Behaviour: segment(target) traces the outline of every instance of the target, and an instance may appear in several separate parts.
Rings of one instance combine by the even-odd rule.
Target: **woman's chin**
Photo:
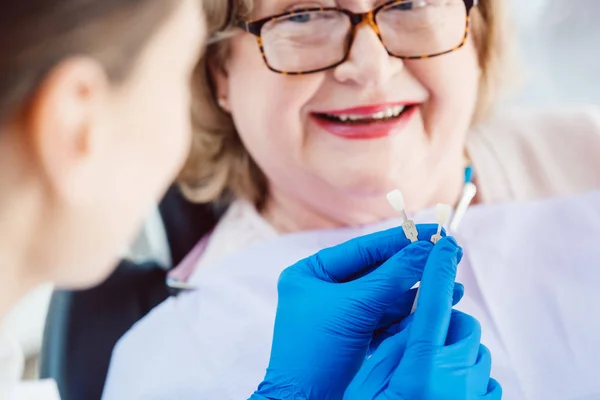
[[[398,214],[390,207],[386,196],[391,190],[388,185],[363,185],[358,184],[342,187],[337,187],[332,195],[325,195],[321,196],[322,204],[328,204],[328,208],[333,209],[342,216],[346,215],[357,225],[376,222],[390,218]]]

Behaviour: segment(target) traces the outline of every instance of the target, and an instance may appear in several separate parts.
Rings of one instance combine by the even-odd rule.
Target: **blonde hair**
[[[233,10],[228,10],[228,1],[220,0],[204,0],[209,34],[213,39],[206,52],[197,64],[193,81],[193,103],[192,116],[194,135],[191,152],[179,179],[183,191],[190,200],[198,202],[228,202],[235,198],[243,198],[253,203],[260,208],[266,200],[268,188],[267,179],[245,148],[236,130],[231,116],[222,110],[217,101],[215,86],[209,70],[209,63],[212,68],[223,68],[229,50],[227,38],[232,34],[231,22],[233,15],[240,17],[251,15],[254,0],[233,0]],[[473,123],[486,115],[500,87],[506,53],[507,31],[504,25],[503,4],[506,0],[480,0],[478,5],[471,11],[471,33],[478,51],[481,74],[479,89],[478,104]]]

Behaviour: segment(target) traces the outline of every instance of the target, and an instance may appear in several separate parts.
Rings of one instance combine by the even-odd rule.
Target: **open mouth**
[[[338,114],[314,113],[315,117],[334,123],[353,125],[360,125],[371,124],[381,122],[388,122],[399,119],[412,110],[417,105],[398,105],[389,107],[384,110],[369,114]]]

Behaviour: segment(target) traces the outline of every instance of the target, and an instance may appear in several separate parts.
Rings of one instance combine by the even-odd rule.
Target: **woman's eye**
[[[414,4],[411,2],[405,2],[401,3],[391,7],[391,9],[401,11],[409,11],[413,9],[414,8]]]
[[[298,14],[292,15],[289,17],[289,21],[294,22],[302,23],[310,21],[311,17],[312,16],[308,13],[304,13],[302,14]]]

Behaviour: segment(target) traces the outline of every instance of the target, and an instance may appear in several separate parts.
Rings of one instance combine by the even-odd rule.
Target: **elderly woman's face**
[[[293,198],[325,214],[350,223],[366,223],[373,218],[359,215],[375,214],[378,219],[393,214],[385,203],[385,193],[396,188],[403,190],[409,210],[416,210],[447,199],[460,189],[466,136],[473,115],[479,80],[479,71],[476,51],[470,39],[458,50],[442,56],[419,60],[404,60],[390,56],[373,28],[368,23],[358,26],[348,59],[334,68],[306,75],[285,75],[268,70],[254,36],[245,32],[232,39],[230,57],[226,65],[226,74],[217,78],[218,94],[228,99],[228,106],[244,144],[268,178],[274,195]],[[279,60],[272,56],[271,60],[289,69],[296,66],[319,67],[320,57],[328,58],[332,51],[343,53],[343,47],[333,50],[333,43],[319,44],[323,40],[336,41],[336,33],[331,32],[300,42],[293,42],[284,32],[285,27],[293,35],[307,23],[322,17],[299,16],[281,23],[278,39],[272,42],[266,54],[281,52]],[[338,6],[356,13],[365,12],[382,3],[371,0],[337,0],[302,1],[258,0],[253,17],[262,18],[299,7]],[[403,37],[414,41],[420,32],[412,28],[395,40],[389,39],[386,46],[396,45],[402,51],[427,53],[435,48],[427,42],[441,39],[424,38],[418,48],[405,47]],[[418,11],[396,6],[388,15],[378,18],[379,25],[386,18],[411,18]],[[464,32],[465,15],[459,20],[437,20],[436,26],[458,24],[452,31]],[[327,24],[332,25],[335,17],[326,15]],[[315,46],[315,53],[309,52],[305,46]]]

